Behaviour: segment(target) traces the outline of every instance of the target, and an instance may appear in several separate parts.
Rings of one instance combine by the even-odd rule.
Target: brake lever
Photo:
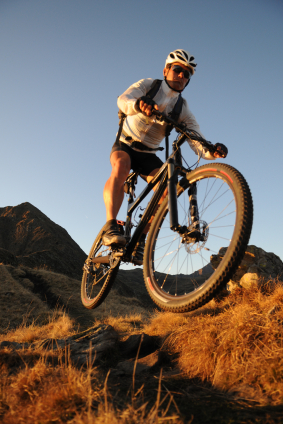
[[[167,117],[161,112],[153,108],[151,111],[153,116],[154,115],[155,115],[158,121],[162,122],[163,121],[168,122],[167,118],[166,120]]]

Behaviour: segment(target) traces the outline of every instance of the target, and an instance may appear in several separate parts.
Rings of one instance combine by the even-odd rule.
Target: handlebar
[[[152,114],[155,115],[160,122],[165,122],[168,124],[173,126],[176,130],[178,132],[185,136],[187,138],[193,141],[197,141],[206,149],[212,154],[216,152],[220,153],[218,149],[209,141],[200,136],[200,134],[193,130],[187,128],[184,124],[176,122],[171,118],[167,116],[163,113],[153,108],[152,110]],[[181,144],[184,142],[183,140]]]

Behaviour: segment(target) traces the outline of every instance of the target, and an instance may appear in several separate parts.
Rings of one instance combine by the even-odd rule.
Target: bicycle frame
[[[133,251],[145,228],[153,214],[167,186],[168,190],[168,206],[170,217],[170,228],[174,231],[183,232],[178,220],[177,195],[177,191],[178,175],[187,173],[189,171],[183,167],[181,161],[181,156],[180,147],[186,139],[185,135],[181,134],[173,144],[173,152],[151,181],[145,188],[136,200],[134,200],[135,188],[135,179],[138,175],[138,173],[134,173],[131,179],[130,184],[128,204],[127,215],[125,226],[125,237],[129,240],[124,257],[126,262],[131,260],[131,256]],[[158,182],[160,184],[148,204],[136,228],[131,238],[131,218],[134,211]],[[195,214],[197,210],[197,205],[195,201],[194,209]]]
[[[134,200],[134,187],[135,183],[133,182],[130,190],[128,202],[127,216],[126,220],[125,229],[125,234],[126,238],[130,239],[129,243],[127,246],[125,256],[126,260],[130,261],[132,253],[136,244],[140,238],[154,211],[166,188],[168,170],[167,168],[168,166],[166,161],[159,171],[151,181],[145,188],[136,200]],[[137,208],[143,200],[149,193],[158,182],[159,186],[154,193],[145,210],[132,236],[130,236],[131,228],[131,218],[133,213]]]
[[[124,232],[128,243],[125,250],[120,248],[114,249],[114,258],[121,258],[126,262],[131,262],[134,249],[151,217],[152,217],[159,202],[167,186],[168,190],[168,206],[170,218],[170,228],[184,237],[194,238],[196,240],[200,238],[200,234],[197,227],[190,231],[190,224],[188,221],[188,226],[183,227],[178,223],[177,191],[178,175],[184,175],[184,180],[179,182],[185,188],[189,187],[187,180],[187,175],[190,171],[182,166],[181,153],[181,145],[189,138],[200,141],[203,146],[215,151],[214,146],[209,142],[201,138],[196,132],[185,129],[174,121],[156,110],[152,111],[157,117],[158,120],[163,120],[172,125],[180,134],[173,143],[173,151],[169,157],[157,173],[135,201],[134,199],[135,189],[135,182],[133,179],[140,175],[134,171],[132,180],[130,180],[129,197],[128,202],[127,215]],[[147,206],[136,228],[131,238],[131,226],[132,228],[131,218],[133,213],[148,194],[159,182],[159,184]],[[190,201],[189,209],[192,223],[198,220],[198,210],[196,196],[196,187],[192,184],[189,191]],[[96,257],[91,260],[95,263],[111,263],[110,255],[107,257]]]

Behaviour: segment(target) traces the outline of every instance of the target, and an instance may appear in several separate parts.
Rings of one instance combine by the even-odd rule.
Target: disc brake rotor
[[[207,241],[209,234],[209,230],[208,225],[205,221],[199,220],[201,221],[197,221],[191,225],[190,225],[188,233],[183,237],[183,239],[182,243],[184,243],[186,251],[190,254],[194,254],[199,253],[201,249],[203,249]]]

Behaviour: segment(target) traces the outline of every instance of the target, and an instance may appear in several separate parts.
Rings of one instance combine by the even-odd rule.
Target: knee
[[[130,161],[121,159],[115,162],[112,167],[112,175],[117,179],[125,181],[130,171],[131,167]]]

